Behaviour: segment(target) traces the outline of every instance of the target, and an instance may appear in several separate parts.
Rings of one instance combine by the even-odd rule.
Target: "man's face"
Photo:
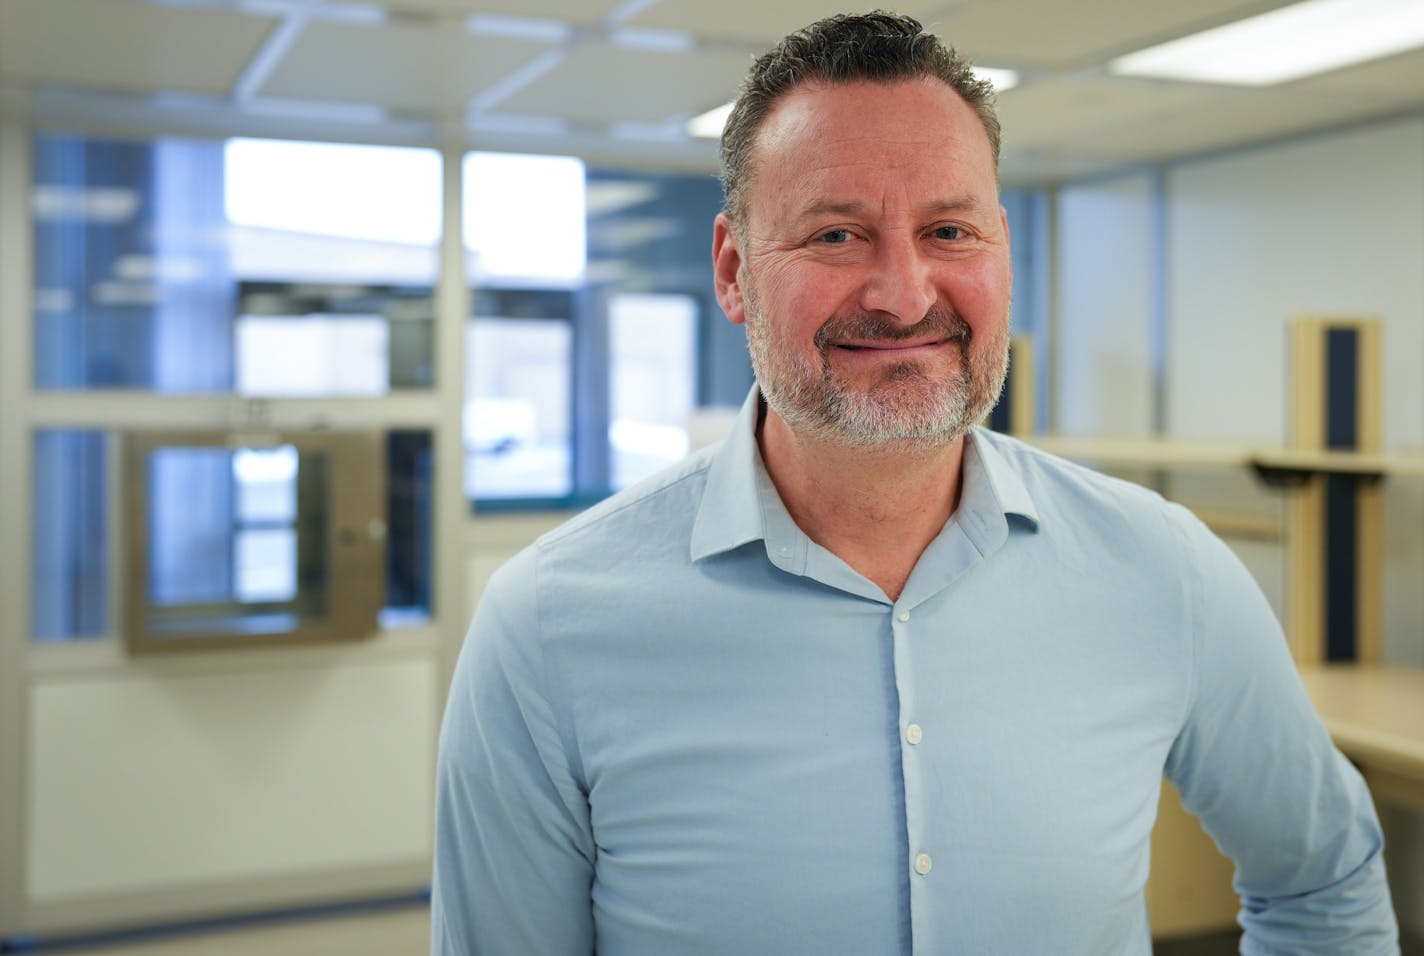
[[[988,138],[972,109],[940,82],[911,80],[889,84],[861,83],[797,88],[776,105],[756,136],[742,232],[735,236],[725,214],[718,219],[714,240],[718,299],[732,322],[746,322],[750,352],[760,387],[771,409],[793,428],[839,444],[865,445],[893,441],[939,444],[955,440],[987,413],[998,396],[1006,367],[1011,276],[1008,237]]]

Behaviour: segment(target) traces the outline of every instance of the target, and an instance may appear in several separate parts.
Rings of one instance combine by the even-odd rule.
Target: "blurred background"
[[[717,433],[752,383],[741,330],[722,318],[711,289],[710,222],[721,206],[714,137],[751,58],[794,28],[843,7],[823,0],[383,0],[0,0],[0,735],[0,941],[9,948],[277,915],[396,909],[417,924],[430,865],[435,742],[449,674],[484,581],[505,559],[576,510],[651,474]],[[1384,344],[1367,385],[1379,394],[1378,454],[1412,456],[1424,441],[1424,3],[1373,1],[908,0],[899,6],[968,56],[999,89],[1003,195],[1014,241],[1014,334],[1032,360],[1018,364],[1025,436],[1272,447],[1290,444],[1300,375],[1289,340],[1293,318],[1326,315],[1369,323]],[[1100,463],[1191,505],[1226,536],[1284,618],[1292,591],[1287,498],[1232,464],[1124,461]],[[1424,480],[1383,480],[1375,662],[1424,669]],[[1391,878],[1404,926],[1424,937],[1424,823],[1404,806],[1387,806]],[[1230,928],[1219,894],[1180,890],[1188,915],[1156,921],[1186,935]],[[266,941],[260,951],[320,952],[316,944]]]

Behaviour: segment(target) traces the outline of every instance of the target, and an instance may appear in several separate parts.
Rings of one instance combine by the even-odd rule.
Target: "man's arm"
[[[432,955],[477,954],[484,956],[582,956],[594,950],[590,894],[595,854],[584,794],[569,763],[564,738],[549,697],[538,620],[533,550],[521,554],[492,578],[475,617],[454,674],[441,733],[437,775],[435,863],[432,897]]]
[[[1334,747],[1303,690],[1278,622],[1248,572],[1225,546],[1190,517],[1179,515],[1196,586],[1187,588],[1192,606],[1196,667],[1190,709],[1168,759],[1167,774],[1180,789],[1185,807],[1200,818],[1221,849],[1236,862],[1235,886],[1242,899],[1243,955],[1393,956],[1399,952],[1396,925],[1385,877],[1381,833],[1371,798],[1361,776]]]

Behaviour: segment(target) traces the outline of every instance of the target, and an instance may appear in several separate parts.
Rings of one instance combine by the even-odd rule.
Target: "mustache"
[[[929,338],[968,341],[972,334],[971,326],[953,310],[938,307],[932,309],[918,322],[911,326],[899,325],[870,312],[861,312],[829,318],[813,335],[813,345],[824,354],[832,342],[839,340],[874,341],[902,341],[919,338]]]

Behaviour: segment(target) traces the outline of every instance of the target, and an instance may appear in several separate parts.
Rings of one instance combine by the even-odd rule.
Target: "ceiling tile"
[[[1194,0],[1180,3],[1161,0],[1074,0],[1068,3],[1038,0],[969,0],[929,24],[939,36],[975,62],[986,66],[1029,67],[1064,67],[1084,65],[1281,6],[1294,0]]]
[[[711,167],[716,143],[683,139],[675,121],[727,101],[755,55],[787,32],[844,7],[840,0],[477,0],[311,0],[315,12],[261,83],[262,110],[222,106],[281,18],[250,13],[240,0],[0,0],[0,107],[15,115],[58,118],[83,114],[123,128],[151,106],[155,90],[195,93],[186,116],[202,114],[203,131],[262,130],[281,136],[321,111],[304,102],[351,104],[350,116],[321,114],[329,124],[358,123],[362,105],[381,106],[426,130],[440,117],[464,117],[473,97],[490,103],[475,127],[482,142],[506,148],[571,150],[607,161]],[[1263,90],[1109,77],[1105,61],[1113,55],[1286,4],[1283,0],[906,0],[894,6],[917,17],[979,63],[1023,68],[1024,84],[1000,96],[1005,182],[1073,178],[1114,166],[1193,154],[1424,107],[1424,49]],[[573,28],[568,36],[469,34],[462,21],[473,13],[557,21]],[[698,41],[686,52],[617,45],[618,27],[691,33]],[[332,19],[320,10],[350,2],[380,6],[392,15],[383,23]],[[619,123],[646,127],[609,134]]]
[[[748,44],[758,50],[769,48],[787,34],[826,16],[846,12],[846,4],[841,0],[726,0],[714,3],[703,0],[661,0],[627,21],[628,26],[684,31],[704,38]],[[914,16],[942,7],[945,0],[902,0],[894,6],[897,11]]]
[[[1291,94],[1275,91],[1222,90],[1201,104],[1180,111],[1161,113],[1150,118],[1114,128],[1096,130],[1080,152],[1101,157],[1114,156],[1124,160],[1143,161],[1158,160],[1249,144],[1370,118],[1392,110],[1392,104],[1361,100]]]
[[[0,0],[0,72],[7,81],[140,92],[175,90],[224,96],[275,23],[274,17],[243,14],[224,9],[163,7],[134,0]]]
[[[1393,103],[1408,104],[1424,102],[1424,48],[1300,80],[1281,89],[1291,93],[1373,97]]]
[[[1040,152],[1034,151],[1024,151],[1003,156],[1000,168],[1000,180],[1004,187],[1033,186],[1064,182],[1104,173],[1121,166],[1121,160],[1104,160],[1064,155],[1055,151]]]
[[[261,88],[261,95],[296,99],[370,103],[394,109],[461,116],[469,99],[503,76],[552,47],[550,43],[531,40],[475,36],[454,25],[395,23],[380,25],[315,22],[307,26]]]
[[[1147,82],[1098,78],[1067,78],[1028,84],[1001,94],[998,103],[1004,150],[1037,149],[1058,145],[1090,142],[1093,132],[1098,129],[1127,127],[1163,113],[1176,113],[1194,104],[1208,101],[1212,95],[1210,89],[1180,84],[1156,84]]]
[[[553,116],[591,123],[657,123],[707,110],[731,98],[751,62],[747,54],[702,50],[674,52],[620,48],[606,43],[589,43],[574,50],[561,64],[493,108],[498,113]]]

